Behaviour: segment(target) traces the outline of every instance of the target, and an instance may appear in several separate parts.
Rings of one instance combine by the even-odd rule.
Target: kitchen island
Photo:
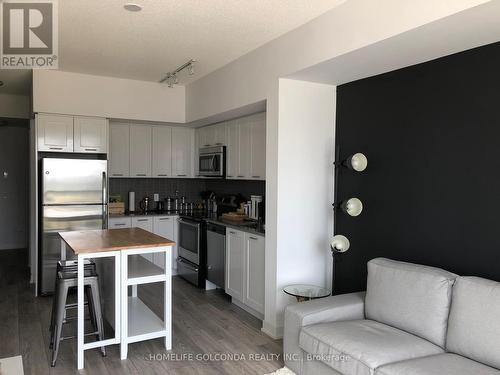
[[[172,341],[171,282],[171,257],[169,253],[175,243],[172,241],[139,228],[77,231],[59,233],[61,240],[61,259],[66,259],[68,249],[78,258],[78,291],[77,298],[78,310],[77,349],[77,365],[79,370],[84,368],[84,350],[115,344],[120,344],[120,351],[122,360],[127,358],[128,343],[164,337],[166,350],[170,350]],[[110,300],[109,294],[104,293],[104,304],[111,304],[114,313],[110,322],[114,329],[114,337],[89,343],[84,343],[84,278],[83,267],[85,259],[100,259],[114,260],[114,267],[108,268],[104,274],[114,274],[114,289],[111,295],[114,302]],[[158,282],[164,282],[164,315],[162,320],[144,304],[137,295],[137,285]],[[144,256],[152,253],[164,253],[164,266],[160,267],[147,260]],[[128,291],[130,285],[132,292],[130,298]]]

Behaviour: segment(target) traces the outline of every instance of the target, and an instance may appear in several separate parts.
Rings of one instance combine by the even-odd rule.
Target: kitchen
[[[171,253],[172,275],[176,275],[200,289],[221,289],[231,297],[233,303],[262,320],[264,312],[264,251],[265,135],[265,111],[251,115],[198,128],[177,127],[168,125],[53,114],[38,114],[36,119],[38,132],[38,157],[47,159],[72,157],[109,160],[106,185],[109,202],[103,222],[96,225],[111,229],[137,227],[177,242]],[[46,254],[58,253],[58,244],[52,244],[53,250],[45,250],[43,240],[52,233],[46,233],[40,246],[40,264],[45,265]],[[150,262],[159,267],[166,263],[162,252],[142,255]],[[42,267],[40,274],[40,294],[51,294],[52,281],[43,281],[46,274]],[[70,230],[91,229],[80,223],[71,226]],[[234,215],[238,209],[242,214]]]

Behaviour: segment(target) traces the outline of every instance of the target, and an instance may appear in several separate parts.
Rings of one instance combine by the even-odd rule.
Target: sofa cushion
[[[450,314],[446,347],[448,351],[456,353],[496,368],[500,370],[500,283],[476,277],[459,277],[454,285],[452,304]]]
[[[378,321],[409,332],[426,339],[444,348],[453,283],[457,275],[437,268],[390,260],[382,258],[377,258],[368,262],[368,272],[367,291],[365,303],[365,314],[367,319]]]
[[[442,353],[443,349],[423,339],[403,331],[372,320],[355,320],[351,321],[336,322],[316,324],[302,328],[299,340],[300,347],[306,352],[305,361],[312,360],[320,360],[334,369],[344,374],[368,375],[373,374],[375,369],[383,365],[412,358]]]
[[[485,365],[455,354],[441,354],[432,356],[408,360],[384,366],[380,368],[376,371],[376,375],[464,375],[469,375],[473,374],[482,375],[500,375],[500,371],[494,369]]]

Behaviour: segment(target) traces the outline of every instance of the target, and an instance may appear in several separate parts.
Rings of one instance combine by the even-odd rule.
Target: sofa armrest
[[[285,315],[283,344],[285,365],[297,374],[301,374],[301,366],[303,359],[303,353],[299,346],[299,335],[302,327],[318,323],[365,319],[364,308],[365,292],[359,292],[333,296],[290,305],[285,308]]]

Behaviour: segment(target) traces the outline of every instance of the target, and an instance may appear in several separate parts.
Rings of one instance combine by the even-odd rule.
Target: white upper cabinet
[[[74,152],[89,153],[107,153],[107,130],[108,124],[107,119],[92,117],[74,117]]]
[[[225,125],[226,130],[225,132],[227,148],[226,177],[229,179],[244,179],[265,180],[266,150],[266,128],[265,113],[261,113],[254,115],[245,117],[227,122]]]
[[[37,117],[38,147],[38,151],[63,152],[73,152],[73,116],[44,114],[39,114]]]
[[[214,146],[222,146],[227,144],[226,137],[226,123],[220,123],[212,126],[213,130],[212,129],[213,135],[213,142]]]
[[[226,137],[226,123],[221,123],[217,124],[196,129],[197,137],[197,141],[198,147],[202,148],[205,147],[222,146],[227,144]]]
[[[130,128],[129,124],[111,123],[110,126],[110,137],[109,170],[110,177],[128,177],[130,168],[129,164],[130,152]]]
[[[130,177],[151,177],[151,166],[152,152],[151,148],[152,138],[152,130],[151,126],[145,125],[130,125]]]
[[[172,177],[172,127],[156,126],[152,128],[152,177]]]
[[[213,134],[211,128],[212,127],[202,127],[197,130],[198,136],[198,146],[201,148],[205,147],[209,147],[212,145],[213,139]]]
[[[249,178],[257,180],[265,180],[266,166],[266,130],[265,113],[256,116],[251,126],[250,149],[251,149],[250,166],[250,173]]]
[[[238,125],[239,129],[239,160],[237,173],[236,178],[239,179],[250,179],[250,172],[251,156],[252,152],[251,147],[252,121],[251,123],[248,118],[244,118],[239,121]]]
[[[174,127],[172,129],[172,173],[173,177],[193,177],[193,161],[192,161],[194,137],[194,130],[190,128]]]
[[[239,147],[239,128],[235,120],[229,121],[226,125],[226,134],[227,144],[226,155],[227,159],[226,164],[226,177],[229,179],[234,179],[238,175],[240,154]]]

